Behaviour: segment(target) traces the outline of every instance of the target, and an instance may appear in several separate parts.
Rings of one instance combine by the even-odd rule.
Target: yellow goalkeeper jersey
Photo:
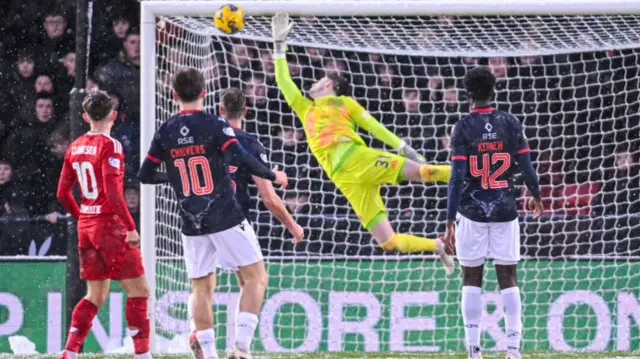
[[[398,137],[383,126],[372,116],[353,98],[345,96],[326,96],[313,101],[303,96],[301,92],[290,77],[287,63],[285,57],[276,57],[275,62],[276,81],[287,102],[301,120],[311,151],[330,176],[337,171],[342,163],[355,149],[357,145],[366,146],[364,141],[357,132],[356,125],[361,127],[391,147],[397,150],[403,142]]]

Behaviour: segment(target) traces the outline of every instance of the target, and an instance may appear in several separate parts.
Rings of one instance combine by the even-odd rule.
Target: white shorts
[[[520,259],[520,226],[517,218],[509,222],[496,222],[486,223],[473,221],[459,214],[458,213],[456,221],[456,246],[457,258],[462,266],[471,267],[481,266],[487,257],[493,259],[494,264],[511,265],[516,264]]]
[[[189,279],[201,278],[216,272],[217,267],[228,270],[238,271],[238,267],[248,266],[264,259],[254,231],[250,223],[245,220],[240,224],[226,230],[207,235],[197,236],[188,236],[182,235],[185,265]]]

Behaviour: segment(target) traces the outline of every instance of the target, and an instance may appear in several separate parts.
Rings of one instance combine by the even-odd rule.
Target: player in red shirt
[[[76,139],[69,147],[66,153],[57,192],[57,198],[63,206],[78,222],[78,241],[81,278],[87,281],[88,293],[74,308],[69,335],[61,359],[77,359],[79,350],[90,330],[92,321],[109,294],[110,280],[118,280],[127,293],[126,310],[126,319],[132,334],[137,359],[150,359],[149,346],[149,322],[147,312],[148,287],[146,283],[139,245],[140,238],[125,202],[123,192],[124,158],[121,143],[109,136],[116,114],[111,98],[103,91],[89,92],[83,102],[84,118],[91,126],[91,131]],[[81,206],[77,204],[70,190],[77,181],[81,195]]]

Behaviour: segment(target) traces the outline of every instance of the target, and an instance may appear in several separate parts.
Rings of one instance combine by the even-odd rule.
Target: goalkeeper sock
[[[147,358],[143,355],[147,354],[150,358],[149,352],[150,350],[149,339],[150,325],[147,310],[147,298],[143,297],[133,297],[131,298],[127,298],[126,303],[125,313],[127,324],[130,328],[134,328],[131,334],[133,341],[135,354],[137,359]]]
[[[505,326],[507,337],[507,351],[515,353],[519,353],[522,328],[521,309],[522,311],[520,292],[518,287],[512,287],[500,291],[503,306],[505,322]]]
[[[258,318],[255,314],[246,312],[241,312],[237,314],[236,329],[236,338],[235,342],[237,346],[237,348],[244,352],[249,352],[251,348],[251,344],[256,328],[258,324]]]
[[[92,322],[98,311],[98,307],[96,305],[85,298],[83,298],[75,307],[72,316],[71,325],[65,347],[66,350],[74,353],[78,353],[80,348],[87,336],[92,326]]]
[[[209,329],[201,330],[196,332],[196,336],[200,345],[202,349],[203,355],[205,359],[212,359],[210,358],[218,359],[215,340],[215,332],[213,328]]]
[[[480,334],[479,323],[481,318],[482,310],[481,288],[473,286],[464,286],[462,289],[462,297],[461,304],[465,333],[466,344],[468,348],[475,348],[480,346]]]
[[[424,182],[448,182],[450,178],[451,174],[451,166],[447,165],[433,165],[425,164],[420,166],[420,173],[421,177]]]
[[[398,234],[394,233],[389,240],[381,245],[384,250],[388,251],[392,251],[396,250],[402,253],[429,252],[435,252],[437,247],[436,240],[407,234]]]

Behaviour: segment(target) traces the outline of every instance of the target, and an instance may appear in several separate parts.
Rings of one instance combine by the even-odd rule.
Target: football
[[[227,34],[233,34],[243,30],[244,28],[244,14],[243,10],[239,7],[231,4],[227,4],[222,6],[215,12],[214,19],[215,26],[221,31]]]

